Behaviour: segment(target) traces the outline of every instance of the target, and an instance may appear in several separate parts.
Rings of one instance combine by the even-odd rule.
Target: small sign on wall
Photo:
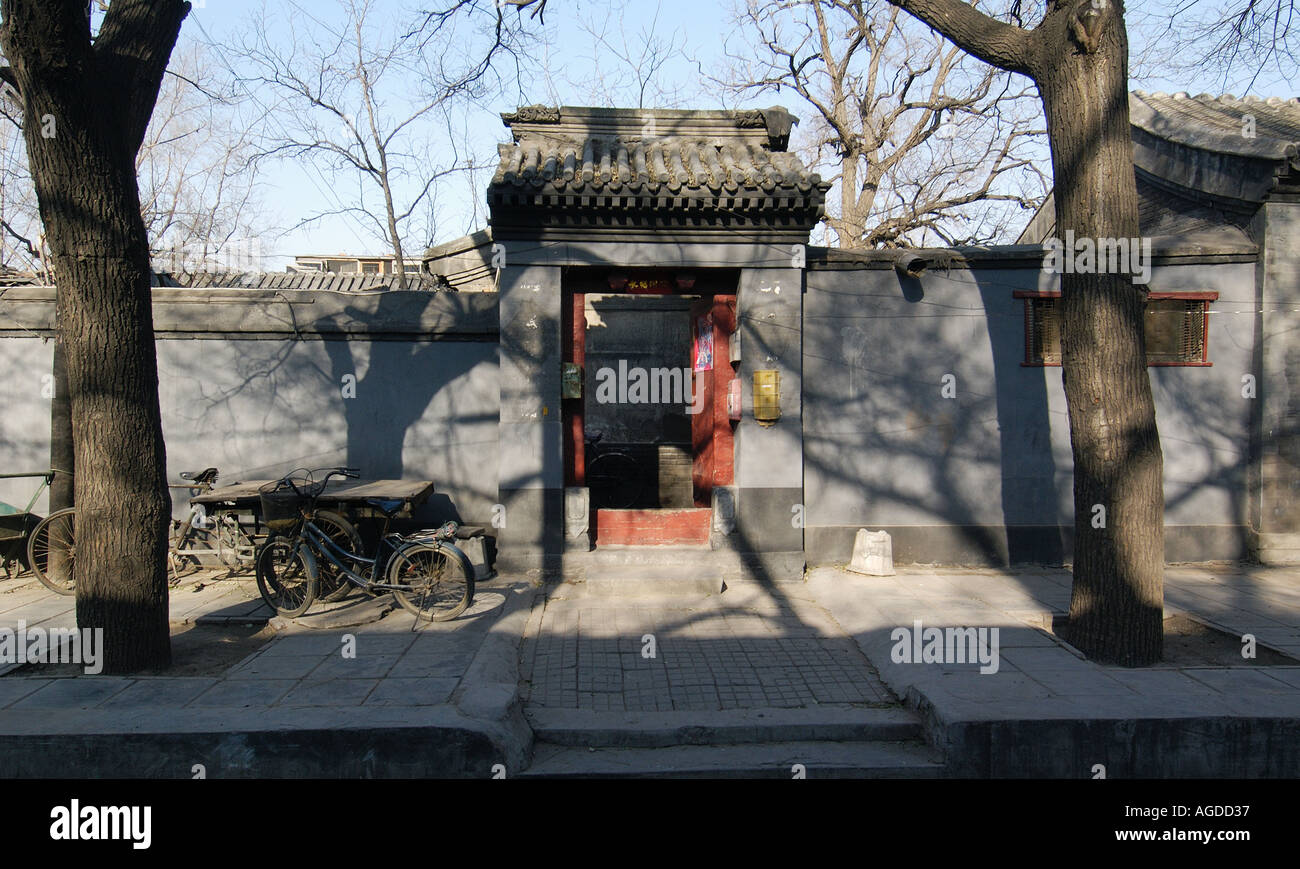
[[[694,343],[694,365],[693,370],[696,372],[709,371],[713,369],[714,359],[713,317],[711,312],[703,316],[696,318],[696,325]]]
[[[564,362],[562,372],[562,399],[574,399],[581,398],[583,394],[583,366],[577,363]]]

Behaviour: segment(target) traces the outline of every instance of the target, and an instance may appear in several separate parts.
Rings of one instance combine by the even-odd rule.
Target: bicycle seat
[[[191,480],[197,483],[208,483],[215,482],[218,475],[218,469],[214,467],[210,467],[200,472],[190,471],[180,473],[180,478],[186,480]]]
[[[405,502],[401,499],[367,498],[366,503],[378,509],[385,514],[388,518],[392,518],[403,506]]]

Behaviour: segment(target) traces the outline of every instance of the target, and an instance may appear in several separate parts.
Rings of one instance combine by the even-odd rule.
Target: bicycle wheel
[[[259,551],[256,560],[256,572],[257,584],[264,601],[281,615],[289,619],[304,614],[315,600],[317,587],[315,561],[311,553],[288,538],[272,536]]]
[[[401,587],[393,589],[393,596],[402,607],[416,616],[417,620],[444,621],[455,618],[468,608],[473,599],[474,585],[472,569],[467,571],[465,561],[459,550],[446,544],[416,543],[405,547],[393,555],[386,574],[387,584]]]
[[[75,508],[66,508],[53,513],[37,525],[28,541],[28,562],[39,581],[52,591],[62,595],[73,595],[75,591],[73,572],[75,560]]]
[[[364,554],[364,545],[359,534],[353,525],[340,515],[330,511],[318,510],[311,521],[334,543],[345,551],[359,555]],[[346,597],[353,587],[338,568],[326,559],[321,559],[317,564],[318,599],[327,602],[336,601]]]

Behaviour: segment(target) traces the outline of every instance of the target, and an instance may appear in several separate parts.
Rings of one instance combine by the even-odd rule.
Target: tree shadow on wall
[[[1052,422],[1043,370],[1023,368],[1023,324],[1017,305],[1009,305],[1012,288],[996,278],[980,283],[940,274],[919,281],[898,276],[863,288],[831,283],[814,291],[829,301],[831,313],[806,310],[804,343],[805,459],[810,500],[829,497],[826,488],[856,482],[861,513],[847,517],[847,524],[888,525],[931,524],[949,529],[964,550],[984,564],[1062,563],[1059,484],[1051,438]],[[990,357],[980,353],[977,334],[969,324],[974,317],[988,337]],[[970,288],[956,296],[935,283],[953,279]],[[937,560],[928,552],[915,554],[918,562]]]
[[[373,313],[349,304],[342,313],[318,320],[335,331],[356,332],[356,323],[370,340],[341,339],[330,336],[324,343],[330,366],[329,378],[337,387],[346,424],[346,465],[360,468],[365,477],[379,479],[402,479],[405,469],[403,447],[409,428],[422,419],[436,395],[483,361],[474,344],[462,343],[463,353],[446,353],[446,348],[462,342],[430,341],[427,336],[409,333],[391,338],[386,334],[400,316],[418,324],[435,297],[428,293],[387,293],[381,294]],[[364,374],[359,374],[361,358],[359,346],[370,348]]]

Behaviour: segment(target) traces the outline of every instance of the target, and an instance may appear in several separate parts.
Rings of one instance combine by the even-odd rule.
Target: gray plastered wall
[[[1267,563],[1300,564],[1300,343],[1295,337],[1300,331],[1300,201],[1266,201],[1252,224],[1252,235],[1262,243],[1256,274],[1258,290],[1256,328],[1260,347],[1250,372],[1256,375],[1258,425],[1259,475],[1252,479],[1251,495],[1255,522],[1259,532],[1258,557]]]
[[[1056,277],[1032,265],[1016,267],[990,262],[909,279],[888,268],[808,271],[804,338],[804,466],[808,513],[807,550],[810,563],[848,560],[857,528],[886,529],[894,536],[894,558],[900,562],[993,564],[1068,561],[1073,526],[1072,457],[1060,367],[1024,366],[1024,301],[1013,297],[1014,290],[1056,289]],[[1218,290],[1221,298],[1210,305],[1209,367],[1151,367],[1150,371],[1165,459],[1166,557],[1173,561],[1245,557],[1250,546],[1246,492],[1251,406],[1241,395],[1241,374],[1250,370],[1254,339],[1253,262],[1247,261],[1156,265],[1151,290]]]
[[[495,478],[482,472],[498,453],[498,387],[495,298],[426,293],[389,293],[365,296],[308,291],[265,293],[236,290],[154,290],[160,397],[170,481],[179,482],[179,472],[217,466],[223,482],[274,477],[299,467],[354,466],[367,478],[431,479],[436,492],[418,516],[430,522],[451,518],[475,524],[489,525],[497,495]],[[7,464],[35,470],[49,465],[49,400],[41,398],[42,379],[52,368],[52,343],[25,336],[19,327],[48,335],[53,323],[52,289],[44,288],[0,299],[0,358],[7,373],[1,427]],[[184,515],[188,492],[173,489],[174,514]]]
[[[505,525],[497,529],[503,567],[516,570],[543,569],[549,566],[548,557],[554,557],[563,546],[563,474],[561,386],[561,270],[555,266],[519,264],[510,258],[500,277],[499,313],[500,329],[500,393],[499,450],[496,472]]]

